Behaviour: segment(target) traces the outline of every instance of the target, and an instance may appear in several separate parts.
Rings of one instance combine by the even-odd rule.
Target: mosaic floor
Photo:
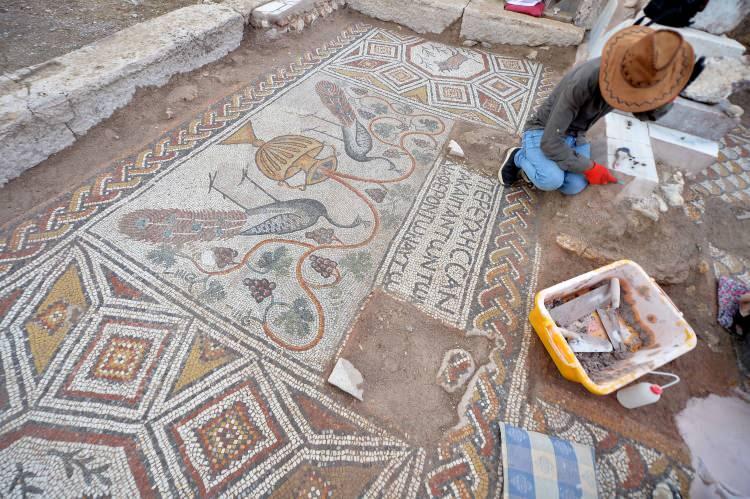
[[[716,197],[729,204],[735,208],[737,218],[741,220],[750,218],[750,129],[741,125],[721,140],[719,157],[716,163],[696,176],[695,182],[691,187],[697,197],[687,205],[688,215],[699,222],[705,210],[705,199],[709,197]]]
[[[1,497],[146,496],[414,497],[418,496],[499,497],[503,489],[497,425],[502,421],[595,446],[601,496],[650,497],[650,488],[666,477],[686,489],[691,471],[669,445],[648,446],[571,410],[527,395],[529,346],[536,340],[525,318],[535,286],[540,250],[536,243],[533,193],[523,189],[502,190],[494,180],[465,170],[440,154],[456,119],[516,132],[550,86],[539,63],[441,44],[358,24],[322,48],[219,103],[53,205],[3,233],[0,248],[0,493]],[[490,338],[495,344],[490,363],[477,369],[459,408],[460,421],[435,449],[416,446],[332,399],[325,380],[364,301],[376,286],[446,323]]]

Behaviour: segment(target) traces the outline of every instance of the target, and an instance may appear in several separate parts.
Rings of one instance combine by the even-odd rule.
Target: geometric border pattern
[[[429,106],[430,111],[451,119],[457,118],[486,126],[517,132],[521,130],[535,100],[536,89],[544,75],[542,64],[523,59],[507,57],[474,49],[447,46],[415,36],[382,30],[375,30],[348,49],[346,54],[323,70],[329,74],[355,82],[360,85],[397,94],[419,104]]]

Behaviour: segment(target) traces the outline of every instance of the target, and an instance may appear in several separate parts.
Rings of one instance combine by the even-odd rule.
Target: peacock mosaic
[[[315,74],[268,105],[219,134],[213,143],[110,211],[86,233],[93,244],[114,258],[140,262],[148,273],[156,276],[261,341],[268,340],[318,372],[323,370],[341,342],[361,301],[369,294],[378,265],[425,178],[437,160],[453,122],[407,103],[323,74]]]
[[[0,493],[3,497],[134,496],[423,497],[497,497],[503,491],[498,426],[501,420],[594,444],[603,494],[624,490],[636,498],[666,475],[686,483],[689,471],[674,454],[641,444],[566,408],[528,397],[528,351],[533,338],[525,319],[540,257],[535,234],[533,193],[523,188],[502,190],[493,180],[471,173],[440,154],[457,119],[516,131],[549,86],[538,63],[450,46],[357,24],[330,43],[221,102],[54,204],[1,234],[0,257]],[[325,382],[360,308],[377,285],[440,320],[492,339],[491,363],[478,368],[458,409],[459,423],[435,447],[421,446],[334,398]],[[425,287],[425,271],[434,284]]]

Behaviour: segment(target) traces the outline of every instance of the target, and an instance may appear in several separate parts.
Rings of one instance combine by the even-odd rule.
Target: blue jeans
[[[570,195],[579,194],[589,183],[583,174],[570,172],[561,169],[558,164],[545,156],[541,148],[541,142],[544,130],[531,130],[523,133],[521,149],[515,155],[515,164],[524,171],[529,179],[537,188],[546,191],[560,190],[563,194]],[[581,156],[590,157],[590,143],[576,145],[576,138],[568,135],[564,141]]]

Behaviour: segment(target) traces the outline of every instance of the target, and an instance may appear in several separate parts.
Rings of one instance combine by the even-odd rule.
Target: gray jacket
[[[582,172],[592,167],[593,161],[578,154],[565,143],[565,136],[572,135],[583,139],[584,135],[597,120],[611,111],[612,107],[605,102],[600,92],[598,82],[600,58],[589,61],[575,68],[564,77],[534,115],[527,121],[524,131],[543,129],[544,133],[541,143],[541,148],[546,157],[554,161],[564,170],[574,172]]]

